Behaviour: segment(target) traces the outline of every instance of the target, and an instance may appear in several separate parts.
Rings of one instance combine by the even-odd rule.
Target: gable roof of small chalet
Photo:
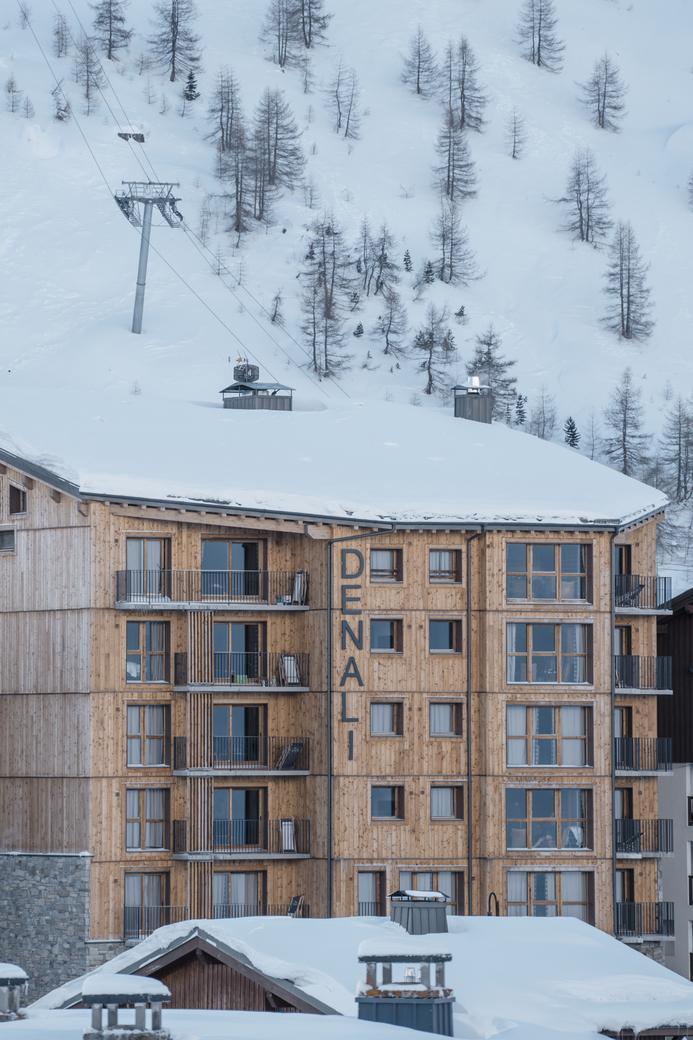
[[[131,949],[132,959],[119,970],[119,974],[153,976],[158,972],[179,962],[191,954],[201,952],[227,966],[258,985],[271,994],[290,1004],[305,1013],[332,1015],[339,1013],[335,1009],[300,989],[289,980],[276,977],[258,968],[243,952],[228,945],[218,936],[195,924],[187,930],[171,935],[158,949],[152,950],[149,944],[139,944]],[[52,1006],[62,1009],[68,1009],[81,1004],[83,999],[81,989],[84,977],[62,988],[69,992],[62,1001]],[[146,951],[137,954],[142,947]],[[93,976],[98,978],[98,970]],[[162,929],[160,935],[167,930]]]

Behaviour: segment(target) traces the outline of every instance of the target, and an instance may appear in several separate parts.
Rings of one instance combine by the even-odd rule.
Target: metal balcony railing
[[[292,687],[307,687],[309,683],[309,657],[307,653],[262,651],[251,653],[222,652],[210,654],[210,658],[194,669],[190,667],[188,653],[175,653],[174,658],[174,680],[177,687],[192,684],[225,686]]]
[[[287,904],[280,905],[228,903],[230,904],[213,904],[212,914],[213,918],[239,918],[259,916],[287,916],[288,908]],[[310,907],[302,901],[296,915],[297,917],[310,918]]]
[[[637,773],[671,772],[672,768],[672,743],[671,738],[644,738],[623,737],[614,739],[615,771],[625,771]]]
[[[359,901],[358,906],[358,916],[373,916],[382,917],[386,916],[386,910],[383,902],[376,901]]]
[[[229,736],[225,737],[213,736],[209,758],[200,768],[218,769],[227,771],[232,770],[275,772],[308,771],[310,759],[308,737],[253,736],[239,737]],[[188,741],[186,737],[174,737],[174,770],[184,770],[188,768]]]
[[[639,903],[633,902],[617,902],[616,907],[616,934],[620,938],[669,937],[674,935],[674,902]]]
[[[672,658],[663,656],[632,656],[616,655],[615,660],[615,679],[616,689],[648,690],[663,691],[672,689]]]
[[[617,855],[644,855],[665,854],[673,852],[673,819],[652,819],[640,820],[617,818],[615,822],[615,838]]]
[[[175,820],[173,827],[173,852],[178,855],[182,854],[205,853],[269,855],[308,855],[310,851],[310,821],[287,818],[277,820],[259,819],[216,819],[212,821],[208,847],[195,849],[188,848],[188,829],[186,820]]]
[[[142,939],[161,927],[186,920],[189,916],[188,906],[124,906],[124,936],[125,940],[134,939]]]
[[[308,572],[303,570],[290,571],[241,570],[223,571],[201,570],[156,570],[126,570],[116,572],[116,602],[161,605],[180,603],[225,604],[260,604],[289,607],[308,606]]]
[[[647,576],[628,574],[614,575],[614,591],[616,610],[666,611],[671,609],[672,589],[672,583],[670,578],[654,576]]]

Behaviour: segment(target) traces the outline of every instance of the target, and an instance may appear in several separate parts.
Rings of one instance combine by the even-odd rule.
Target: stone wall
[[[51,989],[84,973],[88,967],[86,939],[88,932],[89,878],[90,857],[86,855],[0,853],[0,960],[16,963],[25,969],[30,977],[28,1001],[32,1001]]]

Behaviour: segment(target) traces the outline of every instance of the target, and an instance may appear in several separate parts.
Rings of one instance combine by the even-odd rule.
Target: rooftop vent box
[[[454,416],[474,421],[490,424],[492,419],[494,399],[491,388],[487,385],[483,384],[478,376],[470,376],[466,384],[453,387],[454,397]]]
[[[413,935],[444,933],[448,932],[447,914],[450,901],[445,894],[437,891],[426,892],[411,890],[398,890],[390,895],[391,908],[390,915],[391,920]]]

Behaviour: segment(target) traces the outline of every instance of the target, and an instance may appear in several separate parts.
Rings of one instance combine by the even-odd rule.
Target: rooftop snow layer
[[[571,1040],[593,1040],[600,1030],[630,1027],[639,1030],[671,1023],[693,1024],[693,985],[602,932],[573,919],[497,918],[451,918],[445,943],[454,957],[447,970],[447,982],[455,992],[455,1035],[500,1040],[555,1040],[567,1028]],[[163,928],[103,966],[107,971],[124,971],[183,941],[197,927],[213,940],[245,954],[260,971],[285,980],[344,1015],[356,1015],[354,995],[365,971],[357,959],[360,943],[369,940],[403,942],[407,933],[390,921],[359,918],[333,919],[246,918],[242,919],[188,922]],[[82,980],[76,980],[41,998],[33,1008],[62,1007],[81,992]]]
[[[26,973],[22,968],[15,964],[7,962],[0,962],[0,978],[7,979],[27,979],[28,977]]]
[[[269,412],[237,412],[202,402],[169,400],[140,395],[88,400],[66,388],[58,396],[53,389],[18,392],[3,401],[0,447],[55,470],[91,493],[189,501],[210,499],[243,509],[277,511],[349,519],[476,523],[587,524],[622,524],[665,506],[662,493],[589,460],[577,452],[504,427],[462,420],[440,411],[386,403],[345,404],[321,411]],[[40,414],[44,434],[37,433],[36,414]]]
[[[103,971],[85,977],[81,991],[85,998],[96,995],[101,996],[108,994],[113,996],[138,995],[147,995],[153,998],[169,999],[171,995],[169,990],[163,983],[156,979],[142,976]]]

